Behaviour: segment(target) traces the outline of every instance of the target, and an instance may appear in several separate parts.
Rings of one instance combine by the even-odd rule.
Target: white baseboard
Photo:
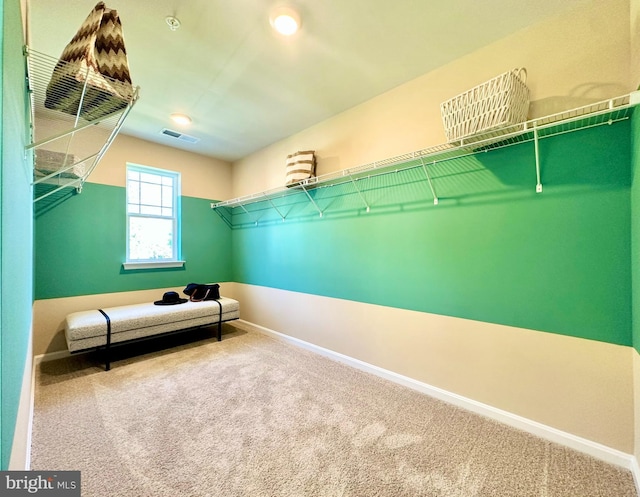
[[[36,366],[43,362],[46,362],[61,359],[67,358],[71,356],[70,352],[67,350],[62,350],[64,351],[59,351],[42,354],[38,355],[34,357],[34,366]]]
[[[637,457],[633,456],[632,455],[631,467],[631,471],[633,476],[637,494],[640,495],[640,467],[638,463]]]
[[[8,467],[9,470],[24,471],[30,469],[31,449],[31,441],[34,406],[34,391],[35,383],[33,359],[32,339],[30,338],[27,348],[20,395],[13,440]]]
[[[241,319],[240,321],[254,327],[259,331],[267,335],[283,340],[319,354],[418,391],[438,399],[498,421],[510,426],[589,455],[603,461],[632,471],[636,484],[636,488],[640,490],[640,470],[637,459],[632,455],[604,445],[543,424],[503,410],[462,396],[359,360],[261,326]]]

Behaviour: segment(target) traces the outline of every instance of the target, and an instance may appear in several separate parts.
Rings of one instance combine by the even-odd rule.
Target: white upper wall
[[[100,162],[88,178],[89,182],[122,187],[126,187],[126,164],[130,163],[181,172],[181,194],[187,196],[214,200],[225,199],[231,197],[231,164],[225,161],[157,144],[119,133]],[[97,127],[84,128],[70,139],[66,137],[46,144],[36,150],[36,156],[40,148],[60,152],[67,152],[66,146],[69,142],[69,152],[77,161],[95,154],[105,142],[110,130]],[[73,126],[71,121],[45,119],[36,115],[34,131],[36,142],[68,130]]]
[[[630,82],[633,90],[640,89],[640,0],[630,0]]]
[[[124,187],[126,177],[125,170],[127,162],[147,166],[181,172],[181,187],[182,195],[187,196],[214,200],[225,199],[231,194],[231,164],[225,161],[212,158],[153,143],[126,135],[118,135],[100,163],[89,178],[91,182]]]

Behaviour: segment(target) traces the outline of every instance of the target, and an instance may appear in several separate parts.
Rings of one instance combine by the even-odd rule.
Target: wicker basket
[[[529,107],[529,91],[526,85],[526,69],[522,68],[506,72],[451,99],[441,104],[441,112],[447,138],[449,142],[465,141],[466,138],[482,134],[495,129],[521,123],[526,121]]]

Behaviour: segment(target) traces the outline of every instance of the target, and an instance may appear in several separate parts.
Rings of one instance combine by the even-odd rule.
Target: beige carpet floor
[[[374,497],[378,496],[499,497],[636,497],[631,473],[466,411],[251,330],[246,324],[225,325],[222,343],[215,341],[210,331],[191,334],[191,343],[147,344],[159,349],[139,356],[124,349],[110,372],[105,372],[94,354],[43,363],[37,372],[32,451],[32,470],[81,470],[83,497],[122,496],[259,497]]]

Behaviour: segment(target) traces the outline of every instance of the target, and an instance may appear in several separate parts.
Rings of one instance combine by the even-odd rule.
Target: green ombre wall
[[[184,268],[128,271],[122,269],[126,251],[126,231],[125,188],[91,183],[85,183],[81,194],[73,195],[49,208],[37,213],[35,226],[36,254],[35,268],[36,274],[36,299],[43,299],[182,286],[189,282],[231,281],[231,234],[225,223],[210,210],[210,200],[182,196],[181,200],[182,208],[182,256],[186,263]]]
[[[631,243],[632,249],[631,263],[632,285],[634,290],[632,294],[632,307],[633,311],[632,322],[632,327],[633,345],[636,351],[640,352],[640,149],[640,114],[635,110],[631,120],[631,165],[632,175],[631,198],[631,235],[632,239]]]
[[[340,211],[335,198],[329,199],[320,191],[315,198],[321,210],[327,207],[321,219],[301,207],[299,217],[289,214],[286,221],[264,222],[233,231],[233,277],[238,282],[459,317],[631,346],[630,205],[630,129],[628,121],[542,140],[540,144],[544,193],[536,194],[533,144],[523,144],[448,163],[431,170],[440,203],[434,207],[424,175],[411,181],[382,178],[363,195],[373,201],[368,214],[362,206]],[[282,209],[295,214],[295,203]],[[401,185],[383,187],[385,182]]]
[[[1,469],[8,469],[16,424],[25,367],[30,344],[33,295],[33,215],[31,182],[32,164],[29,158],[25,157],[27,104],[22,50],[23,38],[20,4],[18,0],[6,0],[2,3],[2,113],[0,195],[1,209],[0,260],[0,371],[1,393],[0,414],[1,436]]]
[[[323,189],[313,193],[324,214],[321,219],[306,202],[287,205],[287,221],[266,219],[269,214],[262,215],[260,224],[232,230],[210,209],[208,200],[183,197],[183,250],[187,265],[183,271],[122,272],[125,246],[124,188],[87,183],[83,192],[36,216],[36,299],[43,299],[177,286],[193,280],[238,282],[495,323],[631,346],[631,265],[630,126],[629,121],[545,139],[540,142],[543,194],[535,194],[535,162],[532,142],[433,166],[431,173],[441,202],[435,206],[420,168],[400,178],[391,174],[376,179],[363,192],[372,206],[367,214],[353,192],[338,196]]]

